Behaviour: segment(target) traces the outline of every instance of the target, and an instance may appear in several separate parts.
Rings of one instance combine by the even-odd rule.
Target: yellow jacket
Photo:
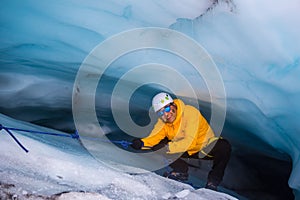
[[[171,140],[168,144],[170,154],[177,153],[188,152],[189,155],[199,152],[201,149],[207,145],[209,139],[215,137],[213,131],[206,120],[201,114],[195,107],[189,105],[185,105],[181,100],[175,98],[174,102],[177,106],[177,116],[175,120],[172,124],[168,123],[164,123],[160,118],[155,125],[154,128],[148,137],[142,139],[145,147],[153,147],[166,137]]]

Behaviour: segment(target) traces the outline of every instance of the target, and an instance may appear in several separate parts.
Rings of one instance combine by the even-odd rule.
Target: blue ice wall
[[[298,117],[300,113],[300,89],[299,85],[300,67],[299,61],[300,55],[299,1],[293,0],[281,3],[269,0],[236,2],[230,1],[201,1],[191,0],[183,2],[179,1],[136,1],[132,0],[122,1],[101,0],[73,1],[62,0],[46,1],[30,0],[26,1],[4,0],[0,9],[0,73],[0,112],[20,119],[64,130],[74,130],[72,114],[72,96],[73,86],[77,71],[86,57],[97,45],[113,35],[135,28],[152,27],[168,28],[186,34],[204,47],[215,62],[221,75],[226,90],[227,112],[224,134],[230,138],[235,148],[249,149],[265,156],[285,161],[292,160],[292,171],[289,178],[289,186],[299,195],[300,188],[299,133],[300,129]],[[103,91],[99,91],[101,98],[109,99],[114,82],[118,81],[127,70],[136,65],[155,61],[179,69],[189,79],[194,80],[194,73],[186,68],[186,62],[171,55],[144,51],[115,62],[107,75]],[[200,91],[199,101],[203,104],[202,110],[209,115],[209,95],[205,83],[201,81],[195,83]],[[149,92],[139,91],[141,100],[134,109],[145,111],[150,107],[148,99],[158,89],[153,86]],[[97,110],[109,113],[109,100],[97,104]],[[109,131],[116,129],[108,116],[106,123]]]

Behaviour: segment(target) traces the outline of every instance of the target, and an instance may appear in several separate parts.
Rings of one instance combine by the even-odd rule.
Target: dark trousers
[[[225,139],[221,138],[216,141],[217,142],[212,142],[208,147],[208,148],[203,149],[211,149],[211,151],[207,154],[210,156],[204,156],[206,157],[199,156],[199,153],[194,154],[189,156],[187,152],[186,152],[179,158],[172,163],[171,162],[170,167],[174,170],[172,171],[187,173],[188,171],[188,164],[181,158],[191,158],[209,160],[213,160],[213,164],[212,168],[208,174],[207,182],[212,182],[216,185],[219,185],[223,178],[225,169],[229,160],[231,152],[231,146],[229,142]]]

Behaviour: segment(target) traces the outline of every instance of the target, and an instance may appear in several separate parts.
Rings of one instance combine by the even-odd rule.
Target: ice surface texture
[[[120,2],[108,0],[96,1],[75,1],[55,0],[50,2],[33,0],[22,2],[15,0],[3,0],[0,15],[0,66],[0,112],[13,117],[62,130],[74,130],[72,115],[72,93],[74,80],[79,67],[91,50],[104,40],[123,31],[135,28],[153,27],[169,28],[183,33],[192,38],[204,47],[214,60],[223,79],[226,92],[227,115],[224,133],[232,142],[236,149],[247,149],[265,156],[289,162],[289,157],[292,162],[292,171],[289,178],[289,185],[299,197],[300,187],[299,133],[300,95],[299,79],[300,75],[300,56],[299,1],[289,0],[288,2],[256,1],[249,0],[241,2],[221,1],[217,4],[212,3],[218,1],[198,1],[194,0],[173,2],[156,0],[139,2],[130,0]],[[210,98],[204,81],[197,82],[197,78],[186,62],[171,55],[143,51],[112,62],[112,69],[107,71],[108,79],[103,81],[107,85],[99,91],[102,101],[97,101],[97,109],[105,114],[110,105],[109,100],[113,86],[109,81],[115,82],[121,78],[123,74],[134,66],[152,62],[168,65],[180,70],[200,91],[199,101],[209,102]],[[140,102],[134,109],[142,109],[147,99],[151,98],[151,94],[143,93],[138,97]],[[108,118],[103,117],[107,133],[117,129]],[[210,109],[203,104],[203,111]]]

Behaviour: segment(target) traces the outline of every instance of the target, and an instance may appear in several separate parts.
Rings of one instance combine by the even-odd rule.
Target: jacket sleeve
[[[209,138],[214,137],[214,134],[206,120],[197,109],[190,107],[185,110],[185,111],[182,123],[183,123],[183,126],[180,131],[184,133],[177,133],[178,135],[182,134],[184,136],[179,138],[177,141],[176,139],[169,143],[169,152],[167,152],[171,154],[174,153],[180,153],[188,151],[195,152],[199,151],[202,148],[206,145]]]
[[[181,124],[182,122],[182,127],[177,134],[173,140],[168,144],[169,146],[169,152],[167,153],[181,153],[187,151],[192,147],[196,145],[198,134],[198,130],[200,125],[199,122],[200,116],[200,112],[196,110],[192,109],[186,109]]]
[[[142,139],[143,143],[144,143],[144,147],[152,147],[159,143],[160,141],[166,137],[166,133],[164,127],[164,123],[160,120],[158,120],[158,121],[155,125],[153,129],[148,137]]]

